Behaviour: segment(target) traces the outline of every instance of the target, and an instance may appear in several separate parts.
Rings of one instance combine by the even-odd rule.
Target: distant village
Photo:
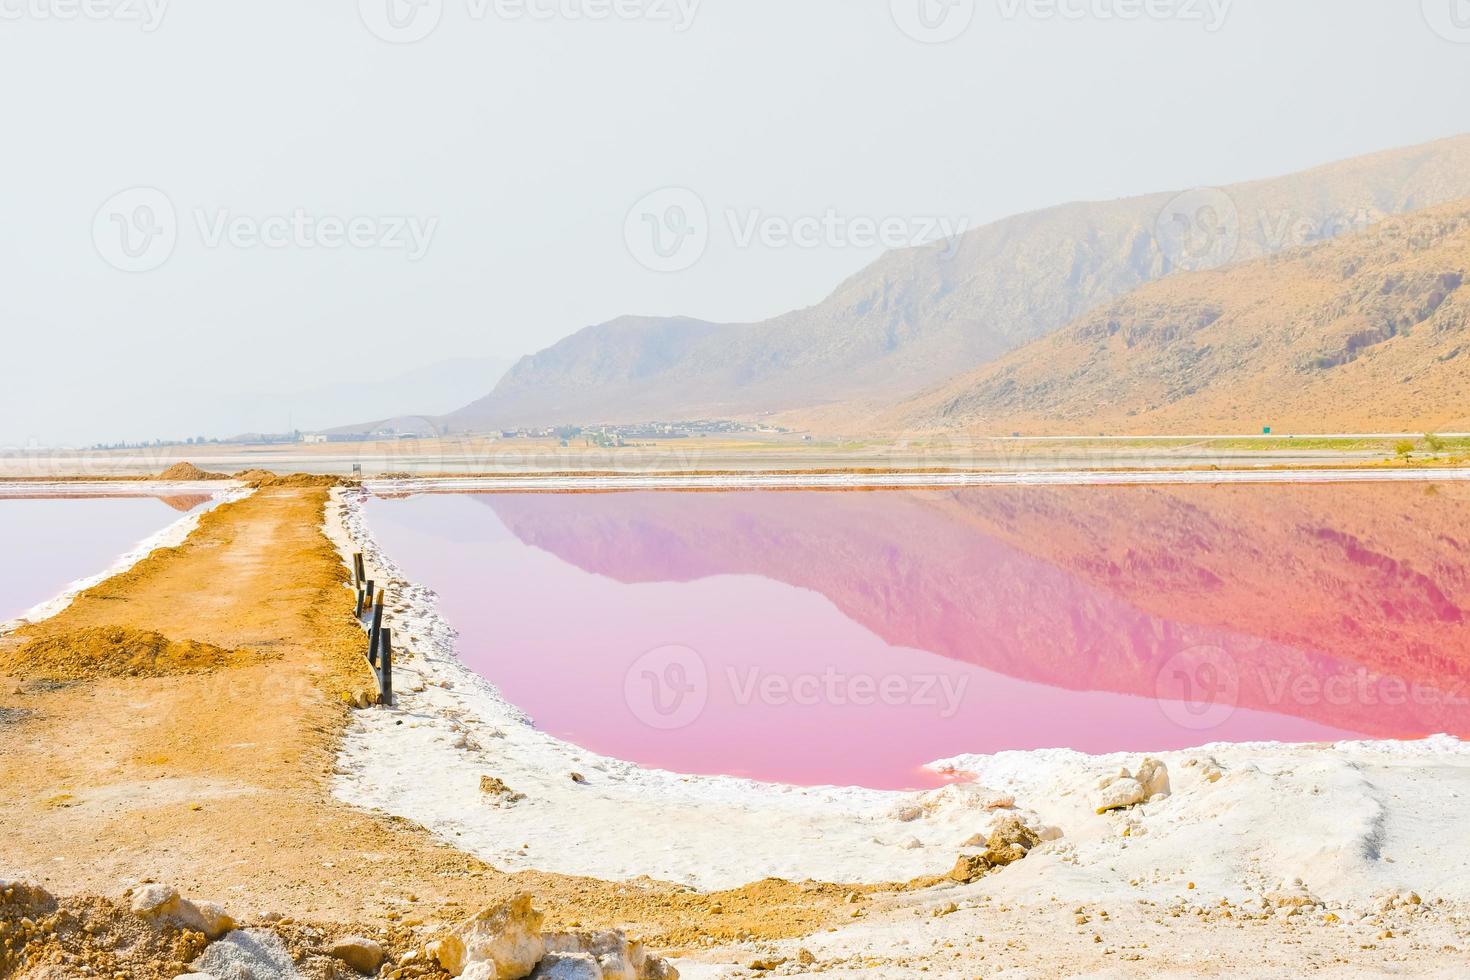
[[[632,447],[649,442],[716,436],[790,434],[790,429],[725,420],[697,420],[680,422],[653,422],[617,425],[559,426],[506,429],[490,433],[453,433],[468,436],[482,435],[501,440],[557,440],[563,448],[575,445],[600,448]],[[157,440],[93,445],[91,450],[110,451],[212,445],[236,445],[259,446],[305,444],[357,443],[432,438],[449,434],[438,431],[428,419],[412,419],[360,432],[327,431],[323,432],[249,433],[226,438],[195,437],[182,440]]]
[[[726,420],[697,420],[684,422],[653,422],[613,425],[528,427],[515,429],[504,429],[491,433],[454,433],[466,435],[485,435],[503,440],[555,440],[565,447],[578,443],[588,447],[609,448],[630,447],[645,442],[741,434],[781,434],[790,431],[779,427],[763,426]],[[302,440],[308,442],[360,442],[390,439],[417,439],[445,435],[426,426],[407,429],[389,425],[364,433],[329,433],[309,434]]]

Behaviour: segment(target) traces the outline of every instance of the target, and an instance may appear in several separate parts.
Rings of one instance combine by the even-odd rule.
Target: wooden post
[[[378,648],[383,629],[382,625],[384,610],[383,602],[384,592],[380,591],[377,595],[374,608],[368,655],[369,663],[376,666],[378,659]]]
[[[381,657],[379,667],[379,676],[381,692],[381,703],[388,706],[393,705],[392,651],[391,628],[383,628],[381,636]]]
[[[363,553],[354,553],[354,565],[355,583],[356,587],[361,588],[365,578],[365,567]]]
[[[357,590],[357,598],[355,614],[359,618],[363,615],[365,600],[365,592],[360,586]]]
[[[373,604],[374,599],[375,585],[374,580],[367,580],[365,584],[365,604],[364,611]]]

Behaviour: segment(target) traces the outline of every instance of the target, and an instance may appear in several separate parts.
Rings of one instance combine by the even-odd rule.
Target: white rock
[[[1146,796],[1150,798],[1161,795],[1168,796],[1171,791],[1170,779],[1166,765],[1160,760],[1150,757],[1145,758],[1133,778],[1146,789]]]
[[[628,941],[624,933],[617,930],[599,932],[548,934],[545,938],[548,954],[571,956],[584,955],[591,958],[598,966],[602,980],[677,980],[679,972],[665,961],[649,954],[641,943]]]
[[[1170,783],[1167,768],[1162,761],[1150,757],[1144,759],[1135,775],[1124,769],[1117,774],[1104,777],[1099,783],[1100,794],[1096,808],[1098,814],[1129,807],[1170,795]]]
[[[210,945],[200,957],[189,966],[196,971],[207,974],[219,980],[303,980],[283,942],[274,932],[268,929],[235,930]]]
[[[551,953],[544,958],[531,976],[531,980],[603,980],[604,974],[597,960],[587,953]]]
[[[174,887],[158,883],[150,883],[132,887],[130,897],[130,907],[134,914],[151,922],[161,924],[166,923],[204,933],[211,940],[217,940],[236,927],[236,922],[222,907],[214,903],[194,903],[182,897]]]
[[[358,936],[348,936],[337,940],[328,950],[329,954],[360,973],[371,975],[376,974],[385,959],[385,952],[379,943],[369,938]]]
[[[1268,906],[1280,910],[1289,908],[1299,911],[1310,911],[1322,906],[1322,901],[1309,890],[1298,877],[1290,881],[1281,883],[1277,890],[1265,895],[1265,901]]]
[[[211,940],[217,940],[236,928],[237,923],[220,905],[211,902],[193,903],[181,899],[181,916],[188,920],[182,923],[203,933]]]
[[[177,913],[182,900],[177,890],[170,886],[156,883],[138,885],[132,889],[130,897],[130,908],[133,913],[147,919],[161,919]]]
[[[586,956],[596,963],[600,972],[598,976],[604,980],[638,980],[638,970],[633,961],[627,940],[622,932],[613,930],[600,932],[550,934],[545,937],[548,953],[572,957]]]
[[[527,977],[546,953],[546,946],[540,932],[543,914],[534,909],[531,895],[523,894],[509,902],[486,910],[455,927],[451,933],[432,944],[432,954],[451,976],[462,976],[472,964],[488,964],[496,971],[487,975],[502,978]]]
[[[1103,788],[1096,805],[1096,811],[1101,814],[1109,811],[1133,806],[1145,801],[1148,797],[1145,787],[1134,778],[1120,778],[1111,781]]]

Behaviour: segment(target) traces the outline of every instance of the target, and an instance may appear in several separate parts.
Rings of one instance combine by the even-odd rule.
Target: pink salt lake
[[[1065,747],[1093,753],[1179,749],[1217,741],[1309,741],[1470,733],[1470,711],[1460,696],[1470,662],[1462,610],[1470,605],[1461,540],[1448,534],[1371,538],[1349,524],[1356,487],[1071,488],[862,493],[430,494],[368,501],[368,520],[380,543],[411,578],[439,592],[442,614],[460,632],[459,655],[547,732],[605,755],[679,772],[735,775],[795,784],[911,788],[938,786],[948,778],[924,763],[960,754]],[[1417,491],[1405,490],[1402,507],[1418,507]]]
[[[73,582],[103,572],[121,555],[182,517],[182,513],[205,502],[205,497],[173,498],[171,502],[158,497],[22,497],[0,496],[0,622],[11,620],[64,591]]]

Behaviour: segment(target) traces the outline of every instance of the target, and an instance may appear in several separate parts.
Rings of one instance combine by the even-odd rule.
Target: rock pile
[[[487,775],[482,775],[480,781],[480,792],[488,797],[494,805],[501,806],[513,805],[526,799],[525,794],[514,791],[499,778]]]
[[[648,953],[640,943],[630,941],[619,931],[588,933],[542,933],[543,914],[534,908],[532,896],[524,894],[507,903],[482,911],[427,945],[427,954],[452,976],[475,980],[677,980],[679,972],[663,960]]]
[[[362,974],[373,975],[377,973],[385,958],[385,952],[381,944],[372,939],[358,936],[348,936],[337,940],[328,950],[330,955]]]
[[[1130,807],[1168,796],[1171,790],[1167,768],[1161,760],[1146,757],[1134,773],[1125,768],[1100,780],[1098,786],[1100,793],[1096,807],[1097,814]]]
[[[149,883],[135,886],[126,893],[132,913],[147,921],[168,924],[202,933],[210,940],[219,939],[236,927],[236,922],[222,907],[214,903],[195,903],[183,898],[175,888],[164,884]]]
[[[982,877],[994,868],[1003,867],[1025,858],[1030,851],[1042,842],[1042,837],[1017,816],[1007,816],[997,821],[986,841],[986,848],[983,853],[972,855],[962,855],[948,876],[953,880],[963,883],[970,883]]]

